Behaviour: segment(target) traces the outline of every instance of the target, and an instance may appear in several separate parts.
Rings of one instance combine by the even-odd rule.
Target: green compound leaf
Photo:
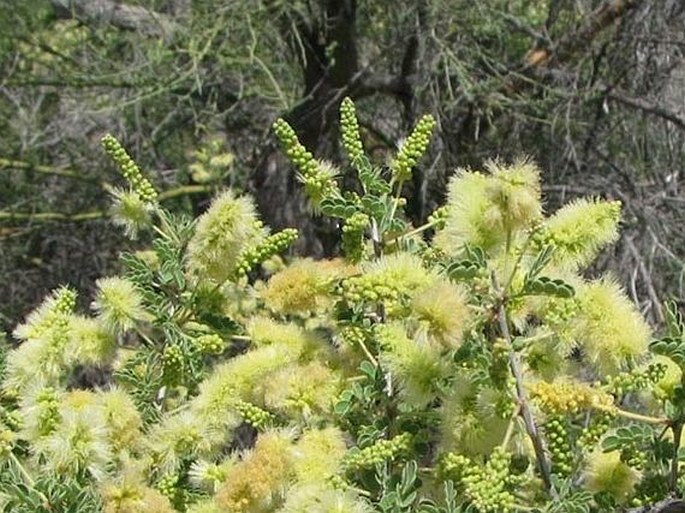
[[[320,206],[321,211],[325,216],[334,217],[345,219],[350,217],[359,210],[359,207],[356,201],[355,201],[338,196],[330,196],[323,199]]]
[[[545,245],[542,249],[538,254],[527,273],[525,279],[526,282],[529,282],[535,279],[551,260],[555,250],[554,246],[549,245]]]
[[[685,336],[685,322],[676,302],[674,300],[670,300],[665,303],[666,317],[666,322],[668,334],[669,337],[683,339]]]
[[[654,435],[653,429],[646,425],[642,424],[631,424],[631,425],[619,427],[615,432],[605,437],[602,443],[602,448],[604,452],[609,452],[630,447],[638,447],[650,443]]]
[[[449,278],[457,281],[470,279],[475,277],[481,268],[477,264],[469,260],[461,260],[463,261],[454,262],[448,265],[446,269],[446,272]]]
[[[391,193],[391,188],[388,182],[382,177],[380,169],[372,166],[367,159],[364,159],[356,164],[359,166],[359,178],[364,188],[367,193],[381,195]]]
[[[449,278],[456,281],[472,279],[477,275],[480,270],[487,267],[486,255],[482,249],[478,247],[474,247],[467,244],[464,247],[466,258],[451,262],[445,268],[445,272]]]
[[[665,356],[669,358],[682,368],[685,368],[685,341],[678,338],[667,337],[651,342],[649,348],[655,354]]]
[[[525,283],[522,293],[524,295],[540,295],[553,296],[563,298],[572,298],[575,294],[575,290],[571,285],[560,279],[553,279],[543,276],[532,280]]]

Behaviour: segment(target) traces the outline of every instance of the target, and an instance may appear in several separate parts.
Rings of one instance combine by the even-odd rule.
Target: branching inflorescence
[[[273,234],[260,222],[251,198],[224,190],[196,221],[169,213],[156,202],[157,191],[113,136],[104,137],[102,145],[120,167],[129,188],[114,190],[114,216],[132,238],[146,231],[152,238],[150,250],[122,255],[123,274],[98,280],[90,317],[76,312],[76,293],[67,287],[55,291],[14,331],[19,347],[0,353],[0,511],[187,512],[191,513],[392,512],[608,511],[651,503],[683,491],[685,479],[678,457],[685,416],[685,328],[677,307],[668,305],[668,333],[658,340],[614,278],[585,279],[581,273],[617,237],[621,204],[596,198],[575,200],[548,217],[543,213],[539,169],[530,160],[486,163],[484,171],[458,170],[450,181],[448,200],[423,226],[413,227],[404,214],[403,186],[426,152],[436,120],[425,115],[385,167],[367,158],[352,100],[341,103],[341,134],[349,169],[315,159],[283,119],[273,129],[296,169],[314,210],[339,222],[342,255],[334,259],[280,258],[298,235],[293,227]],[[112,378],[96,389],[84,387],[77,377],[84,369],[108,370]],[[355,191],[341,190],[337,176],[355,172],[361,186]]]

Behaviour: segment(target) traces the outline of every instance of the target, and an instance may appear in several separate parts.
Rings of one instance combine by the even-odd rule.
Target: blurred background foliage
[[[685,121],[685,3],[678,0],[398,0],[392,4],[379,0],[0,0],[0,326],[8,331],[50,289],[67,282],[88,293],[96,277],[116,271],[118,251],[131,246],[107,221],[107,185],[121,182],[116,171],[100,149],[99,138],[109,131],[122,141],[174,208],[200,213],[213,192],[227,185],[254,194],[264,220],[275,228],[297,226],[302,232],[296,251],[316,256],[335,254],[338,244],[338,229],[309,215],[294,173],[277,148],[269,127],[278,116],[285,117],[317,155],[339,161],[336,118],[340,101],[347,95],[356,101],[367,149],[380,164],[423,112],[435,114],[439,132],[405,192],[414,222],[421,222],[443,201],[446,179],[459,167],[480,167],[487,158],[529,155],[543,167],[548,212],[579,194],[616,198],[624,202],[623,233],[620,244],[600,262],[601,270],[613,269],[638,305],[653,322],[662,322],[661,301],[669,296],[684,301],[685,200],[683,180]]]

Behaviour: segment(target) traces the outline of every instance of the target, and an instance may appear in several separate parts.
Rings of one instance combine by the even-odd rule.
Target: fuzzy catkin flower
[[[621,203],[617,201],[605,201],[594,199],[577,199],[561,208],[553,215],[546,220],[540,232],[535,235],[534,240],[535,245],[539,248],[550,244],[554,249],[552,264],[573,269],[583,268],[593,261],[601,250],[618,239],[618,226],[620,218]]]
[[[122,333],[133,329],[137,323],[148,319],[149,315],[142,306],[143,298],[130,280],[120,277],[100,278],[96,283],[98,290],[96,297],[92,304],[92,308],[97,312],[99,319],[107,329],[115,333]]]
[[[154,456],[157,468],[166,473],[175,473],[182,461],[199,457],[208,456],[214,448],[218,447],[225,440],[225,435],[221,429],[217,429],[215,425],[206,423],[203,418],[198,416],[192,411],[186,410],[179,413],[168,416],[153,428],[147,437],[148,449]],[[226,412],[215,412],[219,414],[226,415]]]
[[[274,343],[245,353],[217,366],[213,374],[200,385],[200,393],[193,401],[191,405],[192,412],[197,416],[200,421],[209,426],[224,427],[235,427],[241,420],[235,412],[234,404],[240,400],[260,405],[264,401],[260,395],[258,385],[267,379],[269,375],[296,361],[302,353],[302,345],[294,346],[281,343]]]
[[[456,254],[467,243],[487,250],[500,243],[504,238],[505,234],[501,233],[496,224],[491,223],[485,214],[490,205],[487,198],[486,191],[490,181],[486,175],[461,168],[450,180],[448,188],[447,211],[445,222],[445,228],[435,236],[435,246],[449,254]]]
[[[609,494],[620,503],[625,503],[633,493],[635,486],[639,480],[640,474],[626,463],[621,460],[620,451],[615,451],[604,453],[599,449],[591,453],[587,458],[584,474],[585,485],[591,492],[605,492]]]
[[[579,314],[572,320],[575,338],[585,351],[591,361],[599,371],[609,374],[617,372],[626,362],[633,361],[646,352],[651,336],[651,330],[634,305],[626,296],[617,282],[609,278],[586,284],[578,289]]]
[[[111,459],[111,453],[107,440],[107,434],[101,409],[96,405],[77,408],[62,407],[60,422],[54,431],[34,444],[35,455],[45,469],[58,475],[76,476],[86,471],[96,480],[100,480],[105,477],[107,468]]]
[[[365,502],[352,490],[338,490],[329,485],[322,483],[315,483],[305,485],[299,484],[288,490],[285,503],[278,511],[278,513],[371,513],[373,510],[369,504]]]
[[[508,166],[492,161],[486,163],[486,168],[490,171],[491,181],[486,190],[487,197],[492,206],[487,210],[485,215],[493,218],[497,218],[503,230],[512,232],[529,227],[542,216],[540,180],[540,170],[535,164],[526,160],[519,160]]]
[[[340,391],[340,377],[329,368],[317,360],[303,365],[295,365],[285,366],[274,374],[259,387],[263,390],[265,404],[269,409],[286,413],[289,418],[302,418],[306,421],[313,415],[323,415],[331,412]]]
[[[379,259],[362,265],[363,274],[344,279],[341,285],[343,296],[348,303],[367,302],[372,303],[382,301],[388,314],[392,315],[402,313],[402,302],[407,299],[413,294],[431,285],[436,279],[436,275],[425,269],[420,258],[415,255],[407,253],[397,253],[389,255],[384,255]]]
[[[393,179],[399,182],[404,181],[411,177],[412,169],[425,152],[436,124],[435,118],[431,115],[424,115],[419,121],[410,135],[401,145],[395,157],[390,164],[390,168],[392,172]]]
[[[128,154],[119,141],[110,134],[106,134],[101,141],[103,147],[107,153],[119,167],[122,174],[129,184],[132,191],[139,196],[141,200],[147,203],[154,203],[157,198],[157,192],[148,179],[144,177],[140,169],[133,159]]]
[[[219,487],[226,479],[228,474],[237,462],[235,457],[230,456],[219,463],[212,463],[202,459],[194,461],[191,465],[188,474],[191,483],[196,486],[215,493]]]
[[[35,339],[40,338],[42,334],[54,327],[60,328],[68,324],[70,316],[73,313],[77,296],[76,292],[66,286],[55,290],[42,302],[40,306],[31,312],[28,316],[25,322],[20,325],[15,329],[14,334],[18,339],[23,340]]]
[[[376,339],[381,350],[379,357],[383,366],[390,370],[393,378],[398,382],[400,394],[409,405],[423,407],[431,401],[436,395],[438,381],[446,375],[447,368],[444,356],[441,353],[440,348],[431,344],[429,340],[416,334],[411,339],[407,334],[406,329],[401,323],[391,323],[378,326],[375,332]]]
[[[493,162],[486,163],[489,175],[462,169],[450,180],[445,229],[436,234],[436,246],[450,254],[455,254],[467,243],[489,251],[506,241],[508,234],[513,236],[533,226],[541,217],[542,213],[539,177],[540,170],[530,162],[521,159],[509,166]]]
[[[61,419],[60,408],[63,397],[63,392],[52,387],[35,383],[22,396],[20,404],[20,411],[22,416],[23,422],[21,433],[21,437],[33,443],[39,439],[52,433],[56,428]]]
[[[98,402],[101,407],[105,426],[107,430],[107,440],[115,456],[119,455],[124,452],[131,452],[136,450],[141,443],[143,425],[141,416],[130,395],[118,388],[113,388],[104,392],[98,392]]]
[[[301,483],[322,482],[331,478],[340,472],[343,459],[347,451],[345,440],[341,430],[334,427],[309,430],[303,433],[293,450],[293,468],[297,481]]]
[[[340,260],[333,260],[317,261],[307,258],[293,261],[288,267],[271,277],[261,295],[267,307],[277,313],[306,316],[312,313],[319,312],[330,306],[333,300],[331,296],[332,284],[335,280],[350,274],[352,268],[346,265]]]
[[[441,409],[442,418],[440,447],[441,451],[453,451],[467,455],[488,455],[502,440],[509,424],[509,418],[504,413],[502,405],[510,404],[511,400],[506,391],[496,391],[492,389],[478,389],[468,378],[460,378],[453,383],[451,393],[444,399]],[[487,396],[488,400],[484,401],[478,398]],[[501,406],[493,408],[492,404]]]
[[[231,191],[226,191],[213,200],[211,206],[198,220],[195,232],[188,245],[187,269],[200,279],[211,280],[217,283],[222,283],[229,279],[237,269],[243,251],[261,242],[267,234],[257,218],[253,202],[246,197],[235,197]]]
[[[121,484],[109,483],[102,487],[102,495],[104,504],[103,513],[176,513],[168,499],[158,491],[141,483],[135,483],[125,482]]]
[[[110,214],[115,225],[122,226],[126,235],[133,240],[137,239],[139,233],[150,227],[152,223],[152,213],[154,209],[152,204],[142,199],[140,195],[133,191],[126,191],[118,189],[111,189],[110,191],[114,199],[113,204],[110,209]]]
[[[258,348],[269,345],[276,344],[282,344],[289,347],[293,354],[297,354],[304,360],[312,357],[313,355],[326,351],[327,347],[316,333],[305,329],[293,322],[278,322],[270,318],[262,316],[256,316],[251,319],[246,327],[247,334],[255,348]]]
[[[450,282],[441,281],[418,294],[412,298],[412,313],[425,327],[429,335],[435,338],[439,343],[448,348],[455,348],[461,343],[464,331],[468,324],[471,314],[464,291],[457,285]]]
[[[292,443],[290,435],[281,431],[270,431],[259,436],[253,450],[245,456],[243,460],[232,468],[225,482],[217,492],[215,500],[224,513],[259,513],[265,511],[272,511],[282,504],[286,487],[293,477],[292,464]]]
[[[67,349],[69,362],[94,365],[104,365],[112,359],[116,350],[116,340],[111,331],[106,329],[98,320],[82,316],[72,316],[70,326],[71,330],[70,335],[70,340]]]

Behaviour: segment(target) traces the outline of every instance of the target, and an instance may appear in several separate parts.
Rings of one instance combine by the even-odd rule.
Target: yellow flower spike
[[[297,481],[301,483],[320,482],[327,480],[337,474],[341,469],[342,462],[347,450],[343,432],[334,427],[305,431],[298,441],[293,450],[293,466]]]
[[[346,264],[340,259],[333,260],[317,261],[308,258],[296,260],[283,270],[271,277],[261,295],[267,307],[280,314],[289,314],[305,316],[325,310],[332,304],[333,300],[330,294],[333,281],[349,275],[354,272],[354,268]]]
[[[447,348],[457,348],[460,344],[471,317],[471,313],[464,290],[459,286],[451,282],[441,281],[435,285],[415,295],[412,301],[412,312],[420,321],[426,325],[429,334]]]
[[[91,306],[97,312],[98,318],[107,329],[114,333],[122,333],[133,329],[138,322],[148,320],[151,316],[144,310],[142,297],[131,281],[121,277],[100,278],[96,283],[98,290],[96,297]]]
[[[614,451],[607,453],[601,452],[601,449],[597,449],[587,457],[586,466],[584,473],[585,486],[591,491],[596,492],[604,492],[608,493],[612,496],[620,503],[626,503],[633,493],[636,484],[640,478],[640,473],[632,468],[627,464],[621,461],[620,455],[620,451]]]
[[[593,261],[601,250],[618,239],[618,226],[620,218],[621,204],[617,201],[606,201],[594,199],[577,199],[565,205],[543,223],[542,228],[534,237],[534,246],[539,249],[548,244],[553,246],[555,250],[552,259],[552,264],[564,268],[575,270],[584,268]]]
[[[311,484],[298,484],[288,490],[284,505],[279,509],[279,513],[370,513],[374,510],[352,489],[342,490],[336,489],[329,485],[322,483],[313,483]]]
[[[225,191],[213,200],[211,206],[198,220],[194,234],[188,244],[187,257],[187,268],[190,273],[217,283],[223,283],[234,274],[244,250],[257,244],[266,237],[266,230],[258,222],[254,205],[248,197],[236,197],[232,191]]]
[[[221,511],[228,513],[257,513],[273,510],[282,503],[286,484],[293,478],[292,461],[292,435],[284,431],[270,431],[260,435],[253,450],[246,454],[243,460],[234,466],[229,472],[227,479],[218,491],[215,497],[216,504],[220,506]]]
[[[649,326],[615,280],[607,278],[598,281],[585,284],[577,288],[577,298],[579,305],[579,312],[573,321],[573,333],[575,338],[585,351],[592,364],[602,373],[613,374],[621,370],[627,362],[633,361],[646,352],[651,338],[651,330]]]

